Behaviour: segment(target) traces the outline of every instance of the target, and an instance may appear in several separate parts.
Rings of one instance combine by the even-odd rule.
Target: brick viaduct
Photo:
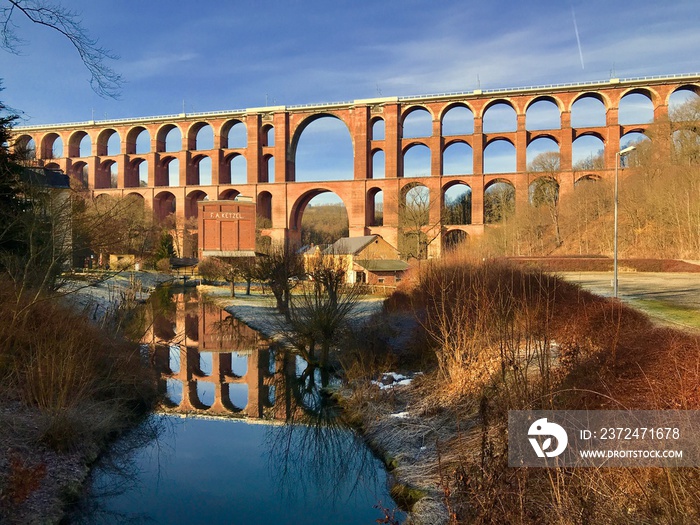
[[[339,195],[347,209],[351,237],[377,233],[396,246],[399,222],[399,204],[408,188],[423,184],[430,190],[429,237],[437,240],[430,245],[430,255],[439,255],[447,233],[458,229],[475,236],[484,231],[484,193],[494,182],[507,182],[515,188],[516,206],[528,205],[528,188],[535,175],[527,170],[527,146],[541,137],[555,141],[560,155],[560,194],[571,192],[580,178],[610,178],[614,172],[616,155],[625,134],[647,131],[650,122],[627,124],[618,122],[620,103],[627,95],[640,94],[648,99],[655,121],[663,121],[668,115],[669,97],[678,90],[700,91],[700,75],[693,74],[496,90],[491,90],[410,97],[366,99],[349,102],[287,107],[277,106],[228,111],[23,127],[15,128],[15,144],[31,145],[38,163],[58,169],[81,181],[96,195],[140,195],[159,220],[174,212],[179,224],[196,215],[198,200],[231,199],[240,194],[255,197],[259,216],[269,219],[264,233],[274,240],[299,239],[302,212],[312,198],[329,190]],[[322,117],[335,117],[346,125],[353,148],[353,179],[318,182],[296,182],[295,155],[301,134],[310,123]],[[471,190],[471,224],[447,225],[441,218],[445,191],[456,184],[464,184]],[[576,140],[585,136],[597,137],[604,148],[604,169],[582,171],[576,168],[571,151]],[[514,148],[515,170],[505,173],[484,172],[485,149],[495,141],[506,141]],[[605,120],[592,127],[572,127],[572,106],[583,99],[597,99]],[[472,150],[471,164],[460,173],[444,174],[443,155],[448,148],[459,143],[468,145]],[[544,100],[558,111],[558,124],[546,129],[531,129],[526,119],[529,107]],[[484,116],[495,105],[506,105],[513,109],[515,123],[510,131],[496,132],[484,131]],[[405,154],[416,145],[430,150],[430,175],[404,176]],[[457,135],[443,135],[444,116],[456,108],[466,108],[473,116],[473,131]],[[429,112],[433,132],[420,137],[404,137],[405,119],[415,111]],[[197,132],[209,124],[213,132],[213,148],[204,150],[198,148]],[[232,184],[231,164],[245,158],[245,179]],[[181,147],[166,148],[166,136],[177,127],[180,131]],[[211,180],[200,181],[200,166],[204,158],[211,162]],[[245,129],[243,144],[232,144],[228,136],[233,128]],[[381,176],[373,176],[375,154],[382,153],[385,167]],[[383,198],[383,220],[375,219],[375,197],[380,191]],[[169,184],[169,165],[178,160],[177,184]],[[137,137],[147,132],[147,147],[137,147]],[[60,154],[55,154],[56,143],[61,145]],[[89,140],[89,151],[80,145]],[[118,136],[116,148],[109,144]]]
[[[172,299],[174,308],[165,313],[149,309],[147,315],[153,315],[141,342],[152,347],[152,364],[159,375],[159,388],[167,399],[163,410],[179,413],[206,415],[216,417],[245,417],[283,420],[302,415],[304,410],[291,390],[297,382],[298,372],[294,355],[280,350],[273,342],[265,339],[257,332],[215,305],[201,301],[186,294],[173,294]]]

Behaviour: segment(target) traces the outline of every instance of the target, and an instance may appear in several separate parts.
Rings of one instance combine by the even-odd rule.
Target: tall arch
[[[370,226],[383,226],[383,215],[384,193],[381,189],[375,187],[369,189],[366,196],[366,224]]]
[[[220,174],[220,183],[227,184],[247,184],[247,164],[245,156],[241,154],[234,153],[234,154],[227,156],[225,160],[225,167],[224,172]]]
[[[503,138],[496,138],[488,143],[484,149],[483,155],[484,169],[484,174],[503,173],[512,173],[516,171],[516,151],[515,146],[510,140]]]
[[[653,122],[654,118],[654,108],[652,95],[649,90],[635,89],[624,94],[620,100],[618,107],[618,123],[622,125],[637,124],[643,124]]]
[[[202,151],[210,150],[214,148],[214,132],[212,126],[206,122],[198,122],[190,127],[188,138],[188,146],[189,150]]]
[[[683,111],[684,107],[693,106],[697,107],[700,100],[700,87],[695,85],[685,85],[679,87],[669,94],[667,102],[670,120],[675,122],[696,119],[695,111]]]
[[[189,219],[196,218],[198,217],[199,213],[198,205],[200,201],[208,200],[208,195],[204,191],[198,190],[194,190],[187,195],[185,199],[185,217]]]
[[[454,175],[471,174],[473,171],[473,152],[471,147],[468,143],[458,140],[448,144],[443,151],[443,156],[442,160],[443,166],[443,175],[449,176]]]
[[[450,136],[469,135],[473,134],[474,128],[474,116],[472,110],[465,104],[460,103],[449,106],[443,115],[441,121],[441,134],[446,137]]]
[[[484,187],[484,224],[494,224],[503,222],[515,213],[515,188],[512,182],[506,179],[500,178],[491,181]]]
[[[354,176],[354,155],[352,138],[347,124],[337,116],[327,113],[320,113],[311,116],[303,121],[296,129],[291,140],[291,148],[294,171],[291,179],[298,182],[313,182],[333,180],[352,180]]]
[[[455,182],[444,186],[443,191],[443,204],[441,213],[443,224],[450,225],[467,225],[472,224],[472,192],[471,187],[467,184],[456,180]]]
[[[385,127],[385,122],[383,118],[375,117],[371,122],[370,131],[371,129],[371,140],[385,140],[385,136],[386,132]]]
[[[506,100],[498,99],[491,102],[485,106],[482,119],[484,133],[492,133],[511,132],[517,130],[517,117],[515,109],[512,104]]]
[[[172,192],[164,191],[154,195],[154,211],[155,219],[159,222],[163,222],[172,214],[176,213],[177,205],[175,196]]]
[[[414,138],[424,138],[432,136],[432,122],[433,118],[429,110],[421,106],[415,106],[407,109],[403,114],[401,121],[401,138],[407,139]]]
[[[266,183],[270,183],[275,182],[275,159],[273,155],[269,154],[263,156],[260,171],[259,182]]]
[[[370,175],[372,179],[382,179],[386,177],[385,168],[385,154],[383,150],[377,149],[372,152],[372,167]]]
[[[89,169],[87,163],[80,161],[73,164],[69,174],[71,178],[77,182],[80,187],[84,188],[88,188],[89,174]]]
[[[126,135],[126,149],[125,153],[130,154],[145,154],[149,153],[151,149],[150,140],[150,134],[146,128],[142,126],[136,126],[128,131]]]
[[[528,104],[526,111],[526,128],[528,131],[537,130],[561,129],[561,111],[557,100],[552,97],[546,96],[542,97],[538,97]]]
[[[179,186],[180,168],[179,158],[168,156],[162,158],[160,165],[161,169],[156,172],[156,177],[155,186]]]
[[[83,130],[72,133],[69,137],[68,142],[68,156],[74,158],[84,158],[92,156],[91,147],[91,141],[90,136]]]
[[[443,237],[443,247],[444,251],[448,252],[456,250],[468,243],[469,239],[469,235],[463,230],[454,228],[456,229],[451,229],[446,232]]]
[[[275,144],[275,130],[274,126],[270,124],[265,124],[261,129],[261,145],[264,147],[273,147]]]
[[[15,154],[24,159],[36,159],[37,155],[36,147],[36,143],[31,135],[21,135],[15,139],[13,147]]]
[[[64,150],[62,138],[57,133],[50,133],[45,135],[42,141],[41,154],[41,158],[46,159],[55,159],[63,157]]]
[[[343,205],[347,209],[344,199],[331,190],[326,188],[318,187],[319,188],[312,189],[304,193],[298,197],[291,207],[291,210],[289,218],[289,226],[290,230],[301,232],[303,214],[310,201],[322,194],[329,193],[336,195]]]
[[[172,124],[166,124],[159,128],[156,135],[156,151],[170,153],[178,152],[182,150],[182,132],[178,125]]]
[[[273,228],[272,211],[272,194],[267,191],[261,191],[257,197],[257,220],[259,228]]]
[[[428,243],[428,237],[424,230],[429,225],[430,219],[431,197],[429,188],[421,183],[413,182],[403,186],[400,191],[398,221],[399,232],[397,248],[404,258],[423,259],[427,257]]]
[[[107,160],[100,164],[95,175],[95,189],[104,189],[117,188],[118,166],[117,162],[113,160]]]
[[[527,165],[529,170],[532,170],[532,164],[538,156],[545,154],[555,154],[559,155],[560,151],[559,145],[555,138],[543,135],[538,137],[530,142],[527,147],[526,154]]]
[[[188,175],[188,185],[211,185],[212,181],[212,161],[210,157],[206,155],[198,155],[192,159],[193,169]]]
[[[238,119],[234,119],[225,123],[221,131],[221,138],[220,140],[222,148],[233,149],[239,149],[246,148],[248,144],[247,137],[247,131],[245,123]]]
[[[587,171],[605,168],[605,144],[602,137],[597,133],[587,133],[576,138],[572,144],[572,161],[574,170],[583,170]]]
[[[148,162],[142,158],[133,159],[125,172],[124,183],[124,187],[140,187],[147,186],[148,182]]]
[[[97,137],[96,146],[97,150],[96,152],[98,156],[115,156],[121,154],[121,147],[119,134],[116,130],[109,128],[100,132]]]
[[[404,178],[427,177],[431,176],[431,150],[427,145],[420,143],[415,143],[405,147],[403,154],[403,170],[402,175]]]

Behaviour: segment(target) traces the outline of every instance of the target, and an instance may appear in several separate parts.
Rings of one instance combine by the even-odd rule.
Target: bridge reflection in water
[[[223,309],[200,299],[194,290],[171,294],[160,293],[150,302],[146,312],[146,320],[149,327],[141,341],[150,347],[152,363],[159,375],[159,387],[164,398],[162,412],[219,417],[248,418],[302,422],[305,417],[324,418],[335,415],[325,413],[324,404],[319,397],[319,388],[327,386],[332,379],[299,357],[284,351]]]
[[[195,292],[172,293],[166,288],[157,289],[143,309],[143,318],[149,327],[141,342],[147,345],[165,400],[160,414],[154,414],[132,432],[117,441],[94,469],[87,496],[80,503],[68,521],[79,524],[153,523],[175,525],[197,523],[231,523],[267,525],[290,523],[297,525],[362,525],[384,519],[381,507],[394,509],[383,465],[354,433],[340,424],[334,404],[319,392],[332,379],[289,352],[282,351],[220,308],[199,300]],[[282,419],[285,424],[248,424]],[[404,515],[398,511],[395,518],[403,519]],[[171,417],[176,414],[195,417]]]

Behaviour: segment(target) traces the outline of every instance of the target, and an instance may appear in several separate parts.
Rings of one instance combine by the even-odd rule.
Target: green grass
[[[636,299],[628,301],[632,306],[646,313],[655,319],[659,320],[666,323],[681,325],[695,329],[700,331],[700,310],[677,304],[671,302],[654,299]]]

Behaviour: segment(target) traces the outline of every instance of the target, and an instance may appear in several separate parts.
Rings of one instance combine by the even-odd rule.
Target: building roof
[[[370,236],[350,237],[341,238],[324,251],[325,254],[336,255],[353,255],[359,252],[368,245],[376,240],[380,236],[376,235],[368,235]]]
[[[70,189],[70,181],[69,176],[58,170],[53,170],[42,167],[35,167],[23,167],[20,177],[26,182],[33,186],[39,186],[57,189]]]
[[[328,244],[323,244],[319,245],[312,244],[308,245],[304,245],[296,252],[301,255],[313,255],[319,252],[323,252],[331,246]]]
[[[354,262],[366,270],[373,272],[389,272],[404,271],[410,267],[407,262],[400,260],[359,260]]]

